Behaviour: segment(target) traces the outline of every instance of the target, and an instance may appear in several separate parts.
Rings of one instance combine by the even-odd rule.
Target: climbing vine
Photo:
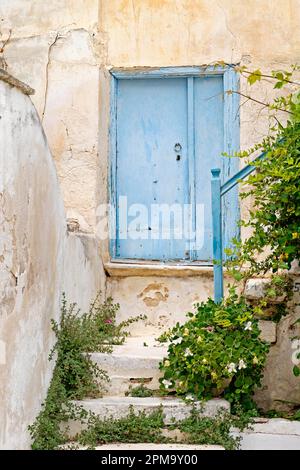
[[[283,93],[271,103],[261,103],[269,109],[270,128],[269,132],[262,142],[247,151],[237,153],[236,157],[245,159],[253,165],[256,171],[250,175],[246,181],[241,182],[244,190],[241,194],[241,198],[250,200],[252,208],[249,212],[249,219],[241,221],[241,227],[246,228],[251,234],[244,240],[233,240],[233,246],[225,251],[229,258],[226,265],[233,278],[237,281],[244,281],[253,276],[269,274],[271,278],[265,293],[265,298],[254,305],[254,313],[262,317],[273,309],[272,319],[276,321],[288,313],[288,303],[292,296],[292,282],[288,275],[288,271],[294,263],[300,260],[300,83],[299,79],[300,66],[294,65],[289,70],[281,71],[274,71],[269,74],[264,74],[259,70],[251,72],[243,67],[237,69],[241,74],[246,76],[249,84],[258,83],[265,79],[273,81],[274,89],[283,89]],[[264,158],[252,161],[252,157],[258,153],[264,153]],[[295,364],[293,371],[296,376],[300,375],[300,368]],[[272,305],[272,299],[282,298],[282,300]],[[300,363],[300,353],[298,357]]]
[[[293,86],[293,90],[278,97],[271,103],[260,103],[269,109],[269,119],[271,123],[268,135],[258,144],[249,150],[236,153],[235,156],[254,166],[256,171],[249,176],[247,180],[240,181],[244,191],[239,195],[243,199],[250,199],[252,208],[249,212],[248,219],[240,222],[241,226],[250,229],[251,234],[244,240],[233,240],[233,248],[227,248],[226,253],[231,259],[227,264],[227,268],[231,269],[231,273],[236,280],[252,276],[289,269],[293,261],[300,259],[300,190],[299,186],[300,176],[300,83],[293,78],[296,73],[300,71],[300,66],[293,66],[289,71],[274,71],[270,74],[264,74],[259,70],[251,72],[243,67],[236,68],[240,73],[247,75],[247,81],[251,85],[264,79],[273,79],[275,90]],[[264,153],[264,158],[253,160],[253,156]],[[242,273],[241,269],[246,267],[246,272]]]

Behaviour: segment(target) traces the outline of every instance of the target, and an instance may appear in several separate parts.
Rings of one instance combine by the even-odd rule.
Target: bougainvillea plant
[[[247,101],[251,100],[269,110],[268,119],[272,122],[268,134],[263,141],[247,151],[236,153],[235,156],[255,166],[256,171],[243,183],[248,185],[240,197],[251,198],[252,204],[248,219],[241,222],[242,226],[250,228],[250,236],[245,240],[233,240],[233,247],[225,251],[228,257],[227,268],[237,282],[256,274],[277,273],[272,285],[284,284],[284,279],[279,279],[281,272],[290,268],[293,261],[300,258],[300,83],[293,77],[300,72],[299,66],[292,66],[288,71],[274,71],[268,74],[263,73],[259,70],[249,71],[244,67],[235,67],[237,72],[244,76],[250,86],[263,80],[272,81],[274,89],[289,88],[288,92],[285,91],[271,103],[264,103],[243,92],[228,90],[228,93],[238,93]],[[240,402],[247,408],[252,407],[252,397],[255,389],[260,383],[269,346],[260,339],[258,322],[255,318],[255,308],[248,305],[244,299],[235,294],[234,285],[229,288],[231,295],[219,305],[210,300],[204,303],[196,305],[196,312],[188,314],[190,319],[183,325],[178,325],[163,337],[169,340],[168,356],[160,365],[162,372],[161,387],[165,390],[175,390],[177,394],[202,399],[222,395],[234,403]],[[265,157],[253,162],[253,158],[263,152]],[[224,66],[229,64],[217,63]]]
[[[166,391],[175,390],[178,395],[183,395],[191,399],[205,399],[222,395],[234,403],[238,402],[242,403],[248,408],[252,406],[251,396],[255,387],[259,386],[265,361],[269,346],[259,338],[260,332],[257,321],[253,316],[252,308],[241,298],[234,294],[221,304],[215,304],[212,300],[196,305],[196,311],[188,314],[189,320],[183,325],[178,324],[163,338],[169,340],[168,357],[159,364],[163,374],[161,381],[161,388]]]

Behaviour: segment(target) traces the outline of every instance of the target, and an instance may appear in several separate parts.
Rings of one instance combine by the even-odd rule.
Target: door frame
[[[240,132],[239,93],[228,93],[229,90],[239,91],[239,74],[234,70],[234,66],[227,66],[194,66],[151,68],[142,68],[122,69],[114,68],[110,70],[110,107],[109,130],[109,157],[108,200],[110,205],[109,222],[109,249],[111,261],[125,262],[123,258],[116,258],[118,217],[117,206],[117,185],[116,181],[117,163],[117,86],[118,80],[158,78],[162,79],[173,78],[187,78],[188,84],[188,101],[193,99],[192,81],[188,78],[216,76],[223,76],[224,106],[224,152],[231,155],[240,149]],[[229,246],[232,233],[229,229],[231,223],[224,223],[231,217],[233,222],[239,215],[238,187],[236,187],[223,198],[222,208],[223,212],[223,234],[224,246]],[[229,174],[233,175],[239,168],[239,162],[237,158],[227,158],[222,161],[221,175],[227,179]],[[189,179],[190,201],[195,200],[195,191],[193,183],[195,170],[195,160],[191,154],[192,150],[188,145],[189,169]],[[195,261],[193,243],[190,247],[190,261],[182,260],[184,264],[191,264]],[[187,127],[190,134],[194,123],[193,111],[188,112],[188,121],[192,124]],[[240,238],[240,231],[237,225],[234,236]],[[193,140],[193,135],[189,135],[188,141]],[[213,264],[205,262],[207,266]],[[156,261],[161,264],[164,261]],[[136,262],[144,260],[133,260]],[[192,106],[187,107],[192,110]],[[133,261],[128,258],[128,262]]]

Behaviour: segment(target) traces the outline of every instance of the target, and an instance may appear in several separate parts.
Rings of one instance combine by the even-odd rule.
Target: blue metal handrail
[[[212,235],[213,245],[214,275],[214,299],[215,303],[220,303],[224,295],[223,268],[223,258],[222,213],[222,197],[242,180],[251,174],[256,169],[255,162],[261,160],[266,156],[266,152],[264,152],[255,159],[249,164],[239,171],[221,186],[221,170],[217,168],[211,170],[211,194],[212,202],[211,206],[212,210]]]
[[[221,196],[223,196],[234,187],[239,183],[239,181],[245,178],[251,174],[256,168],[255,165],[254,167],[255,162],[262,160],[266,155],[267,152],[264,152],[256,158],[249,164],[239,171],[228,180],[221,187]]]

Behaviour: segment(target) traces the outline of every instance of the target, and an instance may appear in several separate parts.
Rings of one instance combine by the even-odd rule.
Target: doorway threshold
[[[105,270],[109,276],[114,277],[147,276],[178,277],[206,276],[213,277],[213,265],[178,263],[135,261],[130,260],[126,261],[112,260],[104,264]]]

